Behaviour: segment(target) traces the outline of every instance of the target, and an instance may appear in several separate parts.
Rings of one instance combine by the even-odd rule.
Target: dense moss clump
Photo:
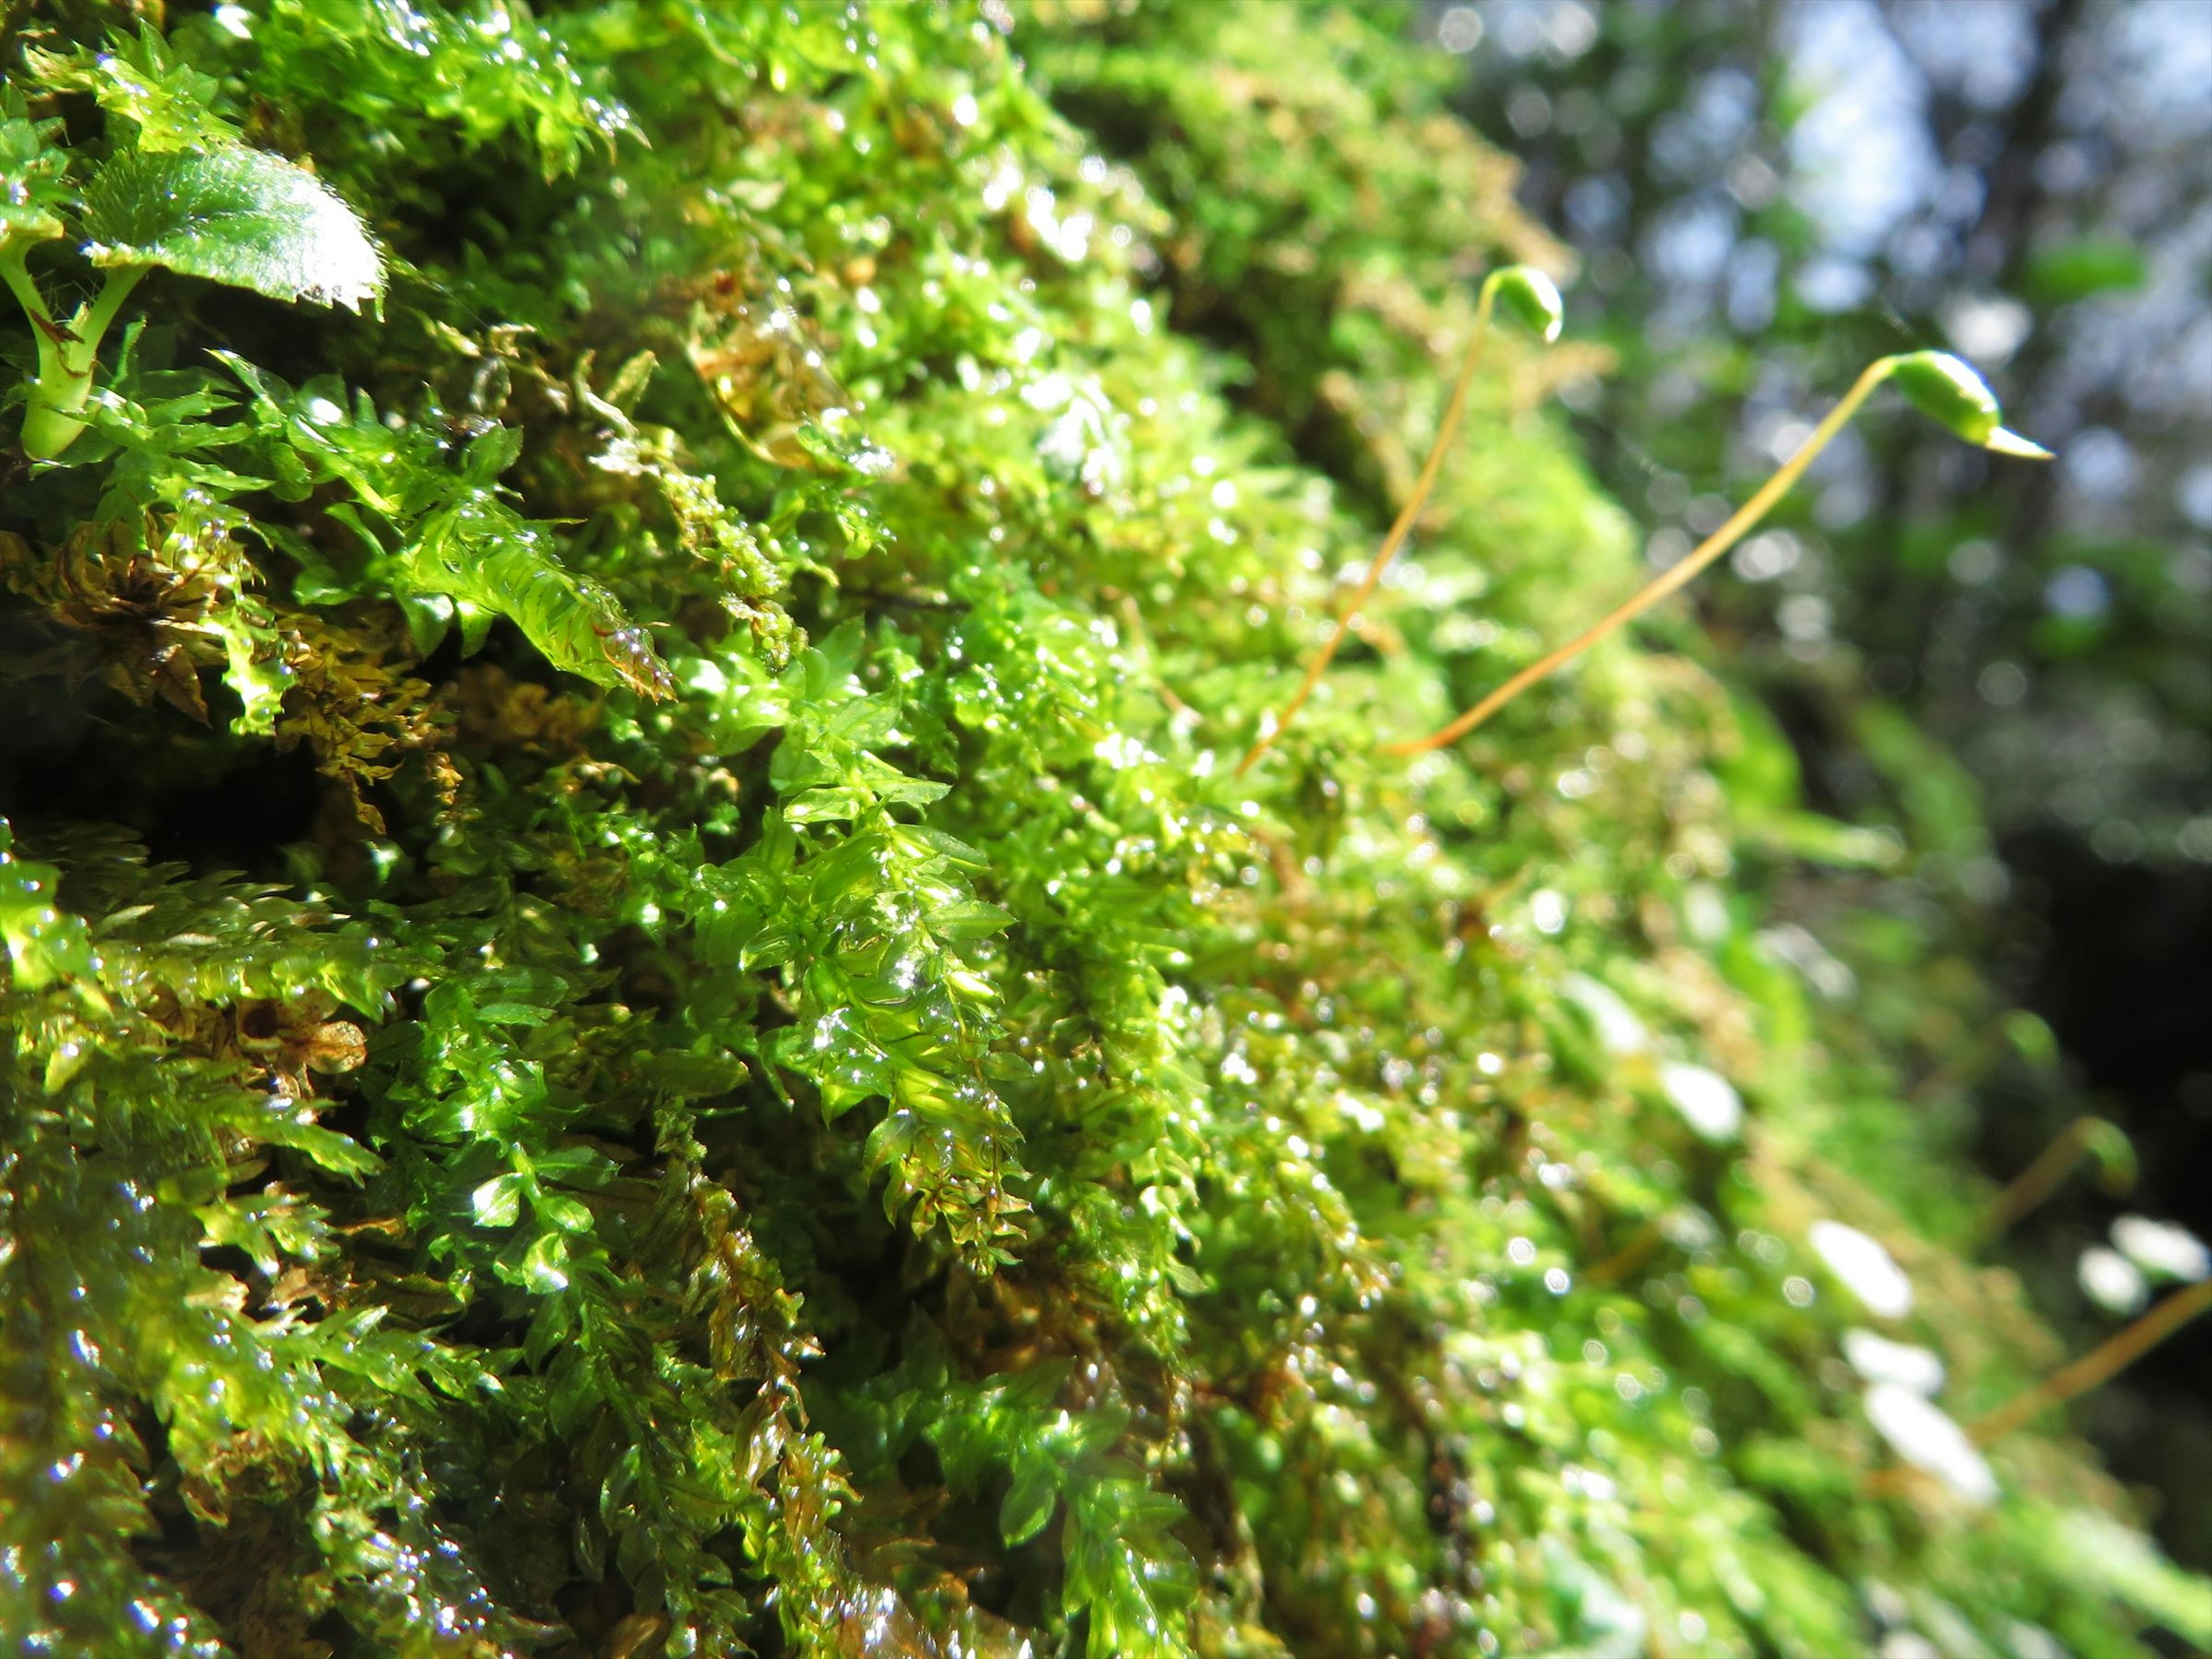
[[[1439,112],[1442,78],[1386,12],[1198,5],[1108,19],[938,6],[623,0],[556,7],[258,0],[193,15],[58,3],[10,14],[0,257],[24,306],[25,446],[5,492],[7,1089],[0,1127],[0,1636],[10,1653],[345,1655],[1847,1653],[2130,1654],[2151,1624],[2212,1640],[2212,1595],[2158,1558],[2077,1447],[2028,1431],[1975,1451],[1958,1431],[2053,1361],[2007,1276],[1966,1261],[1975,1194],[1942,1147],[1944,1090],[1901,1106],[1901,1062],[1807,935],[1764,944],[1757,876],[1798,856],[1887,857],[1797,809],[1784,750],[1686,658],[1616,641],[1455,751],[1390,762],[1376,739],[1425,731],[1635,575],[1630,535],[1538,405],[1589,355],[1498,339],[1457,462],[1357,647],[1260,766],[1233,770],[1408,483],[1489,264],[1554,254],[1510,208],[1510,168]],[[1929,1019],[1972,993],[1918,984]]]

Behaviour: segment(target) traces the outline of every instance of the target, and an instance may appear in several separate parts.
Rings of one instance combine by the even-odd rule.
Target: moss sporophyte
[[[1735,545],[1791,489],[1878,387],[1893,381],[1917,409],[1970,443],[1998,454],[2038,460],[2051,459],[2049,452],[2004,428],[1996,398],[1972,368],[1949,353],[1924,350],[1881,358],[1869,367],[1790,458],[1738,510],[1694,549],[1592,628],[1520,672],[1451,723],[1422,739],[1386,745],[1386,754],[1415,754],[1447,744],[1474,729],[1518,696],[1683,586]]]
[[[1493,311],[1502,297],[1507,309],[1547,344],[1558,338],[1565,319],[1561,298],[1551,277],[1530,267],[1511,266],[1491,273],[1480,286],[1473,327],[1449,398],[1419,477],[1328,641],[1310,659],[1299,685],[1281,710],[1263,719],[1262,732],[1237,763],[1240,775],[1268,750],[1304,706],[1339,650],[1362,605],[1370,598],[1425,507],[1461,425]]]
[[[1588,630],[1520,671],[1462,715],[1426,738],[1385,744],[1383,753],[1410,756],[1443,746],[1475,729],[1518,696],[1683,586],[1729,551],[1784,498],[1878,387],[1893,381],[1916,408],[1964,440],[1993,453],[2021,459],[2049,459],[2049,452],[2003,427],[1997,399],[1972,368],[1948,353],[1924,350],[1883,357],[1872,364],[1775,473],[1737,511],[1691,551]],[[1496,299],[1499,295],[1547,344],[1558,338],[1564,319],[1560,298],[1550,279],[1523,266],[1493,271],[1480,288],[1474,326],[1454,389],[1419,476],[1328,641],[1310,659],[1299,685],[1279,713],[1263,716],[1261,734],[1238,763],[1240,775],[1268,750],[1306,702],[1429,501],[1438,473],[1457,432]]]
[[[22,308],[19,442],[0,530],[0,1650],[82,1659],[840,1655],[1126,1658],[1948,1650],[2130,1656],[2212,1642],[2212,1589],[2166,1562],[2056,1409],[2207,1299],[2188,1285],[2071,1367],[1986,1246],[1996,1200],[1950,1138],[2002,1012],[1942,928],[1848,896],[1904,884],[1923,838],[1807,811],[1787,741],[1712,668],[1623,635],[1546,713],[1404,763],[1376,738],[1436,724],[1636,577],[1636,538],[1539,404],[1596,356],[1557,333],[1562,250],[1516,210],[1514,169],[1448,113],[1455,64],[1411,42],[1414,9],[1246,3],[1119,6],[273,1],[167,9],[52,1],[0,23],[0,267]],[[1827,432],[1884,376],[1973,442],[2002,441],[1978,380],[1919,356],[1878,365]],[[2186,1270],[2190,1241],[2139,1226],[2118,1243]],[[1358,653],[1329,653],[1389,568]]]

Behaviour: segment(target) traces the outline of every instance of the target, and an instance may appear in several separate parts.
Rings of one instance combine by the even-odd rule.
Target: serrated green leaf
[[[261,1137],[270,1144],[288,1146],[302,1152],[329,1173],[353,1178],[366,1178],[383,1168],[382,1161],[367,1148],[348,1136],[318,1124],[284,1121],[274,1126],[262,1126]]]
[[[381,297],[385,283],[383,262],[350,207],[313,175],[283,158],[238,144],[206,151],[127,152],[112,158],[94,174],[85,190],[81,225],[88,258],[104,267],[160,267],[288,301],[359,307]]]
[[[84,921],[59,907],[57,897],[60,872],[51,866],[23,860],[9,850],[13,838],[4,820],[0,820],[0,940],[5,943],[15,982],[33,989],[68,979],[90,980],[96,959]]]
[[[464,453],[460,469],[463,477],[474,487],[489,487],[520,458],[525,437],[521,428],[502,426],[493,428],[472,441]]]
[[[534,1212],[548,1224],[570,1233],[584,1233],[591,1231],[594,1219],[591,1208],[580,1200],[565,1195],[541,1192],[532,1201]]]
[[[567,570],[550,550],[547,532],[526,522],[480,491],[426,519],[414,543],[392,560],[393,573],[410,587],[508,617],[550,663],[605,686],[623,686],[649,698],[673,696],[675,683],[654,652],[649,636],[628,617],[612,594],[597,582]]]
[[[61,125],[58,119],[32,120],[24,111],[21,96],[10,88],[0,106],[0,246],[9,243],[21,245],[58,238],[67,233],[64,216],[72,204],[68,154],[51,142]]]
[[[1059,1503],[1058,1470],[1049,1459],[1034,1455],[1017,1462],[1014,1476],[1000,1507],[999,1522],[1004,1542],[1010,1547],[1017,1547],[1036,1535],[1049,1522]]]
[[[733,1056],[669,1051],[653,1055],[642,1069],[649,1084],[680,1098],[701,1098],[725,1093],[740,1085],[748,1073],[744,1063]]]
[[[482,1005],[477,1011],[477,1017],[486,1023],[519,1024],[534,1026],[545,1024],[550,1016],[547,1010],[532,1004],[515,1001],[498,1001]]]
[[[520,1175],[510,1172],[480,1183],[471,1194],[471,1208],[477,1225],[488,1228],[502,1228],[513,1225],[518,1219],[526,1181]]]
[[[738,964],[747,971],[778,966],[792,960],[797,953],[800,943],[797,933],[788,927],[772,925],[762,928],[750,937],[739,949]]]
[[[225,656],[224,683],[240,697],[242,708],[233,728],[245,735],[272,735],[285,693],[297,678],[275,643],[271,630],[250,627],[242,619],[234,618],[228,626],[221,625]]]
[[[955,940],[969,940],[987,937],[1011,927],[1015,920],[1010,913],[995,905],[975,900],[965,900],[939,907],[927,913],[927,922],[931,931],[941,938]]]
[[[872,804],[870,794],[856,788],[838,787],[806,789],[792,797],[787,804],[784,813],[788,822],[803,824],[848,821],[857,817]]]
[[[115,36],[106,49],[58,53],[33,50],[25,52],[26,65],[33,76],[54,90],[91,93],[110,116],[129,121],[135,130],[136,149],[149,153],[202,151],[238,143],[239,130],[211,108],[220,86],[216,80],[173,57],[158,31],[143,23],[137,36]]]
[[[957,867],[969,870],[988,869],[989,861],[981,851],[952,836],[928,826],[900,824],[889,832],[894,842],[915,852],[939,858]]]
[[[546,1295],[567,1289],[570,1283],[568,1250],[563,1234],[550,1232],[540,1235],[525,1252],[515,1278],[522,1286],[534,1293]]]

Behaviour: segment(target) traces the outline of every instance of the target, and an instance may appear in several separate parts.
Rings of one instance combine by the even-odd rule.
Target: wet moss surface
[[[119,313],[76,436],[52,462],[15,461],[4,501],[6,1092],[0,1150],[0,1636],[52,1655],[1258,1654],[1842,1654],[1917,1632],[1940,1651],[2117,1655],[2212,1636],[2212,1592],[2163,1564],[2078,1444],[2031,1429],[1975,1450],[1960,1432],[2059,1358],[2007,1275],[1978,1264],[1953,1085],[1916,1084],[1978,1014],[1942,954],[1883,935],[1842,962],[1768,914],[1802,859],[1881,869],[1895,850],[1803,811],[1784,743],[1690,657],[1622,636],[1453,750],[1388,759],[1637,580],[1635,547],[1543,405],[1593,355],[1501,337],[1474,395],[1462,454],[1319,695],[1261,763],[1235,773],[1412,482],[1487,269],[1560,258],[1510,208],[1511,167],[1441,112],[1449,76],[1369,9],[701,5],[441,6],[264,0],[137,27],[117,8],[37,6],[9,25],[3,156],[16,201],[58,216],[118,157],[256,151],[313,171],[374,239],[385,294],[358,314],[283,303],[171,259]],[[52,297],[92,290],[83,237],[38,234],[26,268]],[[1941,1361],[1933,1404],[1893,1373]]]

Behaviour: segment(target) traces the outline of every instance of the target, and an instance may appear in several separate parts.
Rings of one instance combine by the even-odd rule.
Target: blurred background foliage
[[[1927,439],[1903,413],[1858,422],[1790,501],[1694,595],[1716,662],[1762,704],[1819,809],[1902,837],[1910,866],[1863,875],[1790,873],[1791,913],[1852,967],[1909,969],[1910,997],[1863,1011],[1922,1033],[1930,1076],[1966,1063],[1977,1076],[1962,1130],[1996,1175],[2010,1178],[2085,1110],[2122,1123],[2141,1154],[2141,1188],[2126,1196],[2078,1179],[2022,1226],[2009,1253],[2054,1314],[2087,1336],[2112,1322],[2079,1283],[2081,1255],[2127,1207],[2212,1224],[2201,1172],[2212,1146],[2212,11],[2197,0],[1617,0],[1431,1],[1420,29],[1464,65],[1458,110],[1524,165],[1517,199],[1581,256],[1569,333],[1612,348],[1613,368],[1564,389],[1594,466],[1639,522],[1654,568],[1679,557],[1790,450],[1869,356],[1929,343],[1960,351],[1993,378],[2017,424],[2061,453],[2051,469],[2013,466]],[[2196,1562],[2212,1560],[2212,1423],[2203,1401],[2212,1332],[2185,1334],[2091,1405],[2086,1421],[2118,1471],[2159,1491],[2167,1544]],[[1929,985],[1981,978],[1985,1036],[1962,1046]],[[1990,1018],[2016,1002],[2039,1018]]]

